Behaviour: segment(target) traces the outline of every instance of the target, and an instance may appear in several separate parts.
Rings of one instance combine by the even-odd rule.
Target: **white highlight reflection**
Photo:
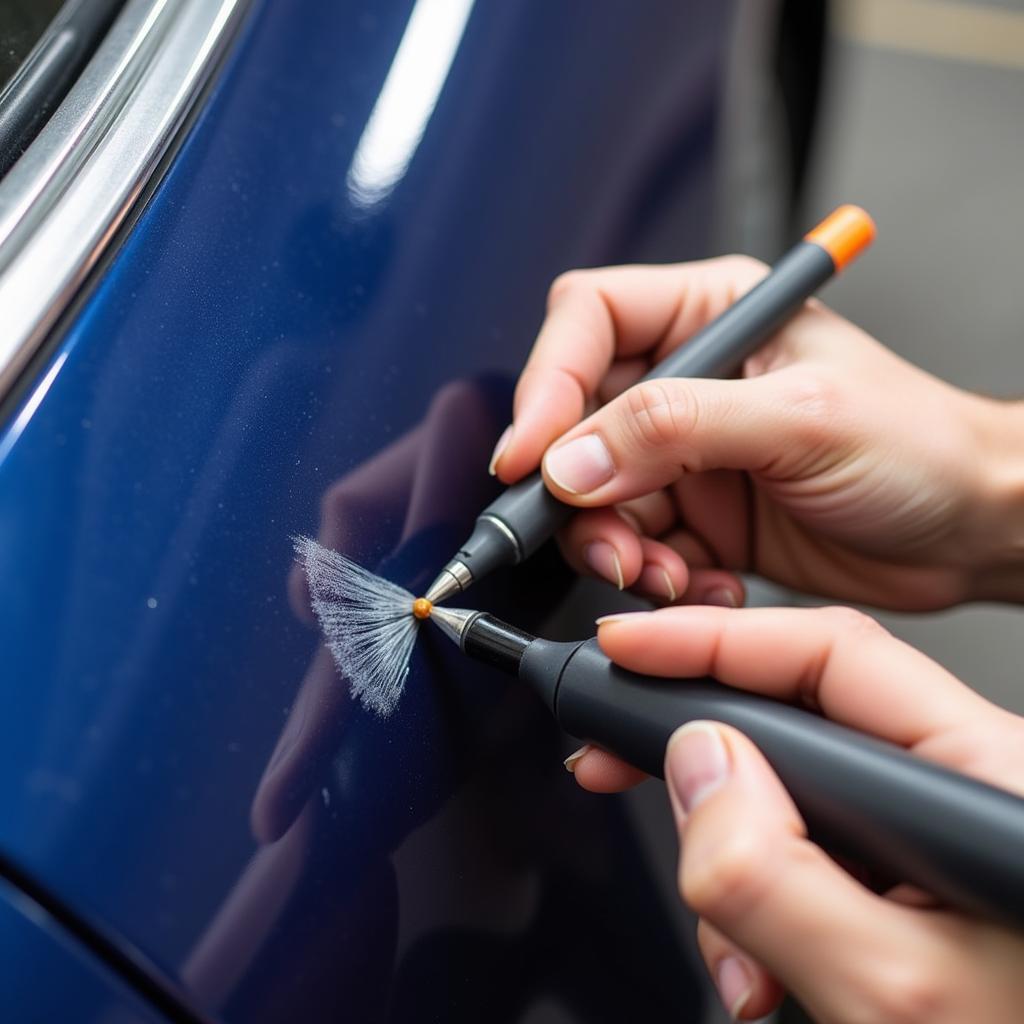
[[[360,208],[369,209],[385,199],[405,173],[435,107],[461,40],[474,0],[417,0],[382,89],[358,144],[345,182],[352,202]]]
[[[65,351],[60,353],[54,363],[29,397],[25,404],[8,429],[7,434],[0,441],[0,464],[4,460],[13,448],[49,390],[69,354]]]

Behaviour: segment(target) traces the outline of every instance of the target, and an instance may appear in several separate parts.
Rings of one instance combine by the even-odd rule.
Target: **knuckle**
[[[873,1024],[878,1021],[884,1021],[888,1024],[917,1024],[922,1021],[945,1019],[948,1001],[945,988],[938,973],[925,965],[905,963],[878,965],[860,990],[868,994],[862,1005],[853,1009],[848,1024]]]
[[[455,379],[447,382],[440,387],[433,397],[429,405],[428,416],[442,414],[450,410],[457,410],[462,413],[466,412],[467,408],[474,411],[483,404],[478,390],[468,381],[464,379]]]
[[[342,510],[346,503],[348,489],[345,485],[344,478],[331,484],[324,493],[321,499],[320,505],[322,517],[326,519]]]
[[[733,831],[714,851],[714,856],[694,860],[686,856],[685,848],[680,869],[679,888],[683,901],[699,915],[713,920],[734,920],[754,912],[762,902],[771,884],[771,873],[766,868],[765,852],[758,836],[752,830],[740,828]]]
[[[745,282],[758,278],[764,275],[768,268],[764,262],[747,254],[733,253],[722,258],[723,266],[737,278]]]
[[[782,386],[781,398],[786,407],[812,439],[817,439],[832,433],[844,407],[844,392],[839,384],[823,374],[804,370],[787,376]]]
[[[364,512],[373,505],[372,495],[368,492],[365,482],[343,477],[331,485],[324,493],[320,501],[321,521],[321,532],[326,531],[330,534],[337,530],[338,526]],[[327,542],[321,537],[321,542]]]
[[[846,636],[853,635],[863,637],[889,636],[888,631],[875,619],[869,615],[856,609],[844,606],[830,606],[816,610],[819,614],[824,617],[833,632]]]
[[[587,286],[588,273],[584,270],[574,269],[559,274],[551,284],[548,291],[547,302],[549,308],[563,298],[568,293]]]
[[[633,441],[639,448],[661,448],[684,441],[694,432],[699,417],[697,403],[691,391],[684,387],[671,387],[662,382],[650,381],[636,385],[626,392],[625,398],[627,413],[626,425]]]

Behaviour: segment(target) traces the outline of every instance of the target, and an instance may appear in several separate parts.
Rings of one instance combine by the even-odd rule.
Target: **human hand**
[[[547,317],[517,387],[513,429],[500,441],[492,467],[509,484],[542,463],[547,486],[558,498],[583,509],[561,536],[562,550],[572,565],[659,600],[739,605],[744,593],[735,571],[750,571],[802,591],[884,607],[925,610],[979,598],[1018,599],[1024,596],[1024,517],[1020,512],[1024,472],[1013,438],[1024,438],[1024,407],[964,393],[909,364],[814,300],[743,366],[743,380],[727,381],[669,379],[635,384],[643,374],[752,287],[767,269],[744,256],[672,266],[603,268],[564,274],[551,288]]]
[[[769,1014],[788,989],[821,1024],[906,1022],[1007,1022],[1019,1020],[1024,996],[1024,935],[936,907],[918,892],[902,887],[883,897],[864,887],[808,839],[800,816],[764,756],[737,730],[717,723],[694,723],[676,732],[666,752],[665,775],[681,840],[680,893],[700,917],[697,939],[727,1008],[740,1020]],[[723,683],[778,699],[803,702],[836,721],[897,744],[922,757],[1012,791],[1024,794],[1024,720],[987,702],[918,651],[892,637],[870,619],[847,609],[764,609],[679,608],[610,618],[599,627],[599,640],[605,653],[629,670],[672,677],[712,674]],[[586,788],[604,792],[624,788],[642,777],[607,753],[590,748],[575,761],[576,777]]]

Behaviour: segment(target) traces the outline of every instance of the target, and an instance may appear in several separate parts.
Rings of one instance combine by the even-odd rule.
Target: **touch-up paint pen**
[[[534,637],[485,613],[427,606],[425,601],[416,615],[429,618],[468,655],[528,682],[568,733],[603,747],[651,774],[662,778],[665,749],[673,730],[690,721],[708,719],[734,726],[751,739],[771,763],[804,818],[812,838],[833,853],[846,856],[891,882],[911,882],[953,907],[1021,928],[1024,922],[1024,799],[919,759],[897,747],[853,731],[798,708],[727,687],[709,678],[674,681],[635,674],[612,664],[593,640],[561,644]]]
[[[854,205],[840,206],[781,259],[763,281],[651,371],[645,379],[677,377],[712,378],[730,376],[793,315],[817,289],[856,258],[875,238],[875,225],[867,213]],[[551,495],[538,472],[510,487],[480,514],[469,538],[424,595],[434,604],[451,597],[500,566],[518,563],[531,555],[566,522],[575,510]]]

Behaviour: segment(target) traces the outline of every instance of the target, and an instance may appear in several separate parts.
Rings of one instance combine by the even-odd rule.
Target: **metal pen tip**
[[[435,623],[448,638],[461,647],[462,637],[470,621],[480,613],[471,610],[442,608],[434,606],[429,619]]]
[[[466,565],[457,559],[453,559],[442,570],[425,594],[425,599],[436,605],[450,597],[467,589],[473,582],[472,574]]]

